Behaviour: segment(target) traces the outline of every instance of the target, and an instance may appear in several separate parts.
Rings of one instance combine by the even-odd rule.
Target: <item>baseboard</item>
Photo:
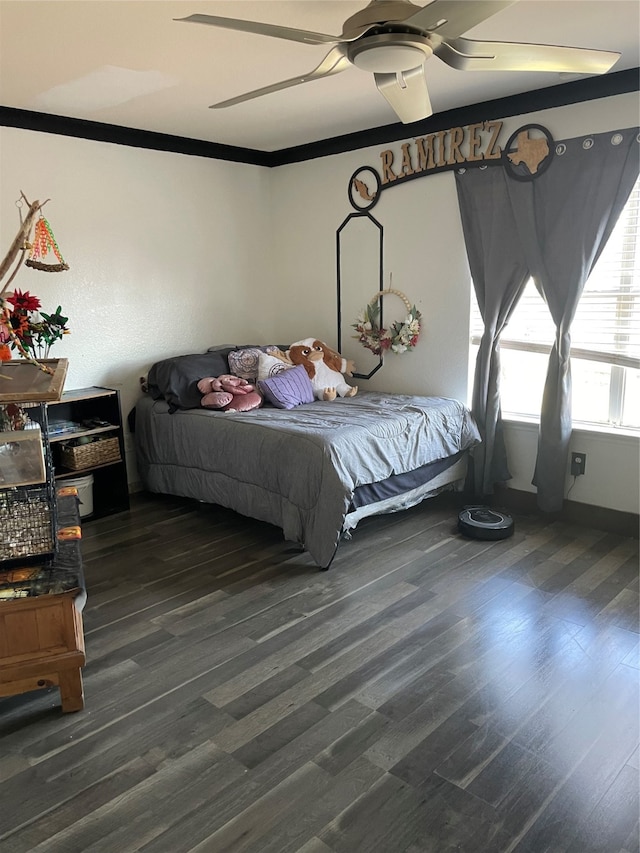
[[[537,507],[536,494],[503,487],[497,484],[494,496],[484,496],[481,503],[509,512],[536,515],[549,519],[557,519],[594,528],[619,535],[640,539],[640,515],[571,501],[565,501],[563,511],[556,513],[544,513]],[[428,500],[440,506],[449,508],[457,513],[463,506],[478,502],[478,498],[463,492],[445,491]],[[144,490],[141,482],[130,482],[129,487],[129,494],[136,494]]]
[[[624,536],[639,538],[640,524],[640,518],[638,514],[610,509],[577,502],[565,500],[563,508],[559,513],[543,513],[537,506],[537,497],[534,493],[497,486],[495,495],[487,502],[495,506],[499,506],[508,511],[544,516],[598,529]]]

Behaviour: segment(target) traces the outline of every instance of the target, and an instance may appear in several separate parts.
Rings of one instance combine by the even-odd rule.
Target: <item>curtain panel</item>
[[[553,159],[544,173],[528,181],[516,180],[503,167],[455,173],[464,235],[471,272],[485,329],[476,365],[472,410],[486,445],[474,461],[474,485],[476,494],[492,494],[494,484],[509,478],[502,432],[499,392],[499,337],[530,275],[548,307],[556,328],[556,338],[551,351],[543,395],[535,470],[532,482],[537,487],[539,508],[550,513],[562,508],[572,422],[571,413],[570,328],[582,290],[628,198],[639,173],[640,151],[638,128],[592,135],[556,143]]]
[[[504,169],[498,168],[474,169],[455,176],[468,259],[484,329],[476,362],[472,401],[472,411],[481,435],[482,443],[474,448],[467,489],[479,495],[493,494],[494,484],[511,479],[503,436],[500,403],[500,361],[499,338],[529,278],[528,268],[522,257],[516,226],[506,183],[509,179]]]

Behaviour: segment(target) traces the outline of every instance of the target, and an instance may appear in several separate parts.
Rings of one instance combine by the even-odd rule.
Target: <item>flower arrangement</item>
[[[366,348],[379,357],[386,351],[402,353],[416,347],[421,331],[421,314],[414,305],[412,306],[404,295],[399,291],[390,288],[379,292],[365,307],[364,311],[358,315],[356,323],[352,324],[357,334],[353,336]],[[407,314],[403,320],[394,322],[389,328],[380,327],[380,296],[390,293],[399,296],[404,302],[407,309]]]
[[[18,350],[24,357],[41,359],[48,357],[51,346],[64,335],[71,333],[67,327],[68,317],[64,316],[60,305],[51,315],[40,311],[41,304],[40,299],[27,291],[23,292],[16,289],[14,294],[0,298],[0,361],[11,359],[11,350]]]

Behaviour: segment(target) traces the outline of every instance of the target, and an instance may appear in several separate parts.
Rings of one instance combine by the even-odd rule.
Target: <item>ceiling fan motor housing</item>
[[[383,24],[389,22],[401,22],[423,8],[407,0],[372,0],[367,6],[345,20],[343,27],[342,38],[349,38],[352,33],[376,24]]]
[[[383,33],[379,32],[373,35],[367,35],[348,45],[348,58],[357,67],[368,72],[381,73],[397,73],[419,67],[433,54],[433,50],[427,38],[416,34],[392,32]]]

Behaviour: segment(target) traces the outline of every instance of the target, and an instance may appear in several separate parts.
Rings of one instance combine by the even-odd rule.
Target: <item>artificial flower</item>
[[[35,311],[41,307],[41,303],[39,298],[30,294],[29,291],[21,292],[17,288],[11,296],[7,296],[6,301],[12,304],[14,308],[14,311],[20,311],[24,312]]]
[[[357,333],[354,337],[366,348],[378,356],[382,355],[384,351],[389,350],[395,353],[403,353],[415,347],[419,338],[421,327],[421,314],[414,305],[403,320],[395,322],[387,329],[379,326],[380,305],[376,302],[367,305],[364,311],[358,315],[356,323],[352,324]]]
[[[23,355],[39,358],[47,358],[52,345],[64,335],[69,333],[67,326],[68,318],[62,314],[61,306],[57,306],[56,311],[50,314],[40,311],[41,303],[39,298],[29,293],[16,290],[13,294],[4,298],[0,305],[0,344],[9,344],[12,349],[17,350]]]

